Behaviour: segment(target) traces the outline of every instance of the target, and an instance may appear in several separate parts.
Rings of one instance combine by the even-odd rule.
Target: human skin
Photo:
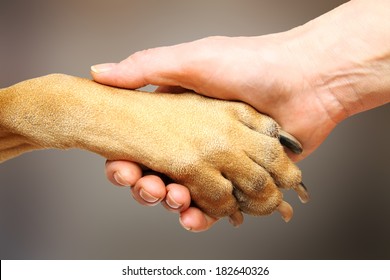
[[[136,53],[119,63],[102,64],[92,67],[93,78],[100,83],[127,88],[137,88],[150,84],[160,86],[157,91],[168,92],[179,92],[184,88],[215,98],[243,101],[275,119],[283,129],[293,135],[302,143],[304,151],[301,155],[294,155],[286,151],[294,161],[299,161],[311,154],[340,122],[353,115],[385,104],[390,101],[390,19],[390,1],[382,0],[373,1],[365,0],[353,0],[303,25],[285,32],[255,37],[211,37],[184,44],[141,51]],[[200,231],[208,229],[217,220],[207,216],[198,209],[189,206],[190,196],[185,186],[175,184],[166,186],[158,176],[152,175],[142,176],[142,172],[138,164],[127,162],[108,162],[106,166],[107,178],[116,185],[131,185],[133,195],[138,202],[145,205],[153,205],[162,201],[166,208],[180,213],[180,222],[187,230]]]

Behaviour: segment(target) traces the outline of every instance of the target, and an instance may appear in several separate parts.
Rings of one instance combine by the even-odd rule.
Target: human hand
[[[293,126],[300,124],[293,118],[301,115],[293,110],[302,109],[301,104],[294,103],[295,108],[288,104],[283,104],[282,100],[288,101],[286,89],[291,87],[296,83],[295,88],[300,87],[301,79],[293,79],[292,74],[278,70],[271,73],[281,76],[276,80],[269,71],[270,58],[278,57],[277,50],[286,57],[288,57],[287,49],[279,47],[279,39],[270,37],[264,38],[233,38],[215,37],[167,48],[158,48],[137,53],[118,64],[107,64],[94,67],[92,73],[96,81],[103,83],[121,87],[137,88],[150,83],[160,85],[157,91],[164,92],[180,92],[188,88],[212,97],[226,99],[238,99],[249,102],[258,109],[274,117],[279,116],[279,123],[285,123],[285,119],[293,120],[291,125],[284,124],[284,128],[297,135],[299,131],[304,133],[309,131]],[[150,179],[144,177],[140,188],[132,188],[135,199],[143,205],[153,205],[157,202],[172,200],[173,193],[182,198],[187,198],[186,194],[178,195],[186,189],[179,185],[170,186],[171,196],[166,196],[165,183],[161,180]],[[107,174],[110,181],[117,184],[135,186],[137,181],[141,176],[132,177],[131,175],[138,167],[132,163],[120,162],[108,162],[106,166],[108,170]],[[185,207],[181,209],[181,223],[184,227],[199,231],[208,229],[217,220],[209,217],[195,208],[190,208],[191,212]],[[136,192],[153,193],[153,204]],[[116,180],[113,174],[122,174],[125,180]],[[264,51],[264,54],[255,51],[256,46]],[[171,209],[169,205],[173,203],[165,203],[166,208]],[[273,55],[268,54],[271,50],[277,52]],[[297,156],[289,152],[291,156],[297,160]],[[181,200],[189,206],[189,200]],[[306,147],[312,144],[304,143],[306,155]],[[159,61],[159,65],[154,64],[153,61]],[[146,74],[141,77],[137,72]],[[244,73],[240,73],[240,69],[244,69]],[[259,68],[256,75],[255,67]],[[273,107],[273,103],[280,103]],[[269,44],[274,41],[273,47]],[[227,65],[236,65],[228,68]],[[259,100],[255,99],[257,93]],[[263,58],[260,64],[259,58]]]
[[[389,76],[390,47],[387,32],[390,23],[388,19],[389,2],[383,1],[374,5],[369,1],[362,0],[349,2],[330,12],[302,26],[286,32],[266,36],[245,38],[234,38],[214,37],[175,46],[148,50],[136,53],[118,64],[106,64],[94,67],[93,76],[96,81],[117,86],[135,88],[149,84],[160,85],[159,91],[179,91],[183,88],[189,88],[199,93],[218,98],[242,100],[274,118],[284,129],[294,135],[303,144],[304,152],[299,156],[288,153],[295,162],[302,159],[314,151],[339,122],[352,115],[389,102],[389,80],[377,78]],[[125,167],[118,166],[118,170],[125,172]]]
[[[190,207],[191,199],[188,188],[178,184],[172,183],[170,184],[161,179],[161,177],[156,174],[151,173],[141,169],[139,165],[135,163],[126,161],[106,161],[106,175],[110,182],[117,186],[123,187],[130,186],[132,195],[135,200],[142,205],[147,206],[154,206],[161,203],[168,211],[180,214],[179,222],[186,229],[195,232],[203,231],[208,229],[219,219],[209,216],[196,207]],[[230,221],[235,225],[236,221]]]
[[[149,84],[158,85],[157,92],[181,92],[191,90],[210,97],[221,99],[243,101],[251,105],[261,112],[270,116],[278,122],[284,130],[295,136],[302,144],[304,148],[303,153],[299,155],[290,154],[295,161],[304,158],[317,148],[335,125],[321,99],[312,88],[307,85],[307,77],[301,68],[303,63],[310,63],[304,49],[299,53],[291,50],[295,42],[286,34],[277,34],[258,37],[241,37],[237,38],[223,37],[211,37],[188,43],[168,47],[164,47],[137,52],[118,64],[111,63],[93,66],[92,73],[94,80],[100,83],[125,88],[139,88]]]

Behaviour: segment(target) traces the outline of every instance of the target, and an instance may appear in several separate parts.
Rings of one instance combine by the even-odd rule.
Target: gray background
[[[205,233],[195,234],[187,232],[179,226],[176,215],[166,211],[160,206],[149,208],[138,205],[131,197],[128,190],[111,186],[104,176],[104,159],[90,153],[79,151],[41,151],[27,154],[0,165],[0,258],[5,259],[180,259],[374,259],[390,257],[390,206],[390,154],[389,105],[353,117],[341,124],[317,151],[299,164],[303,171],[305,182],[311,191],[312,201],[303,206],[294,194],[286,193],[287,200],[294,206],[295,214],[290,224],[285,224],[277,214],[262,218],[248,217],[242,228],[234,229],[224,220]],[[259,35],[287,30],[324,13],[344,2],[335,0],[205,1],[72,1],[30,1],[0,0],[0,87],[5,87],[25,79],[56,72],[88,77],[90,65],[103,62],[119,61],[138,50],[188,41],[211,35]]]

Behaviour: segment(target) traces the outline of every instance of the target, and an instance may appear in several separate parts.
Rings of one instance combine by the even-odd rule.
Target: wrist
[[[304,69],[308,82],[322,101],[332,119],[337,123],[352,115],[384,104],[390,101],[390,37],[388,33],[390,22],[388,15],[390,11],[390,1],[384,1],[373,2],[363,0],[355,0],[347,3],[324,15],[292,31],[299,38],[298,45],[301,49],[305,49],[306,62]]]

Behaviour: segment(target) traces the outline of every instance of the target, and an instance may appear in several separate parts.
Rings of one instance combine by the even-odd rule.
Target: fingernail
[[[91,66],[91,71],[92,71],[98,74],[101,73],[107,72],[113,69],[113,68],[115,64],[113,63],[103,63],[105,64],[100,64]]]
[[[113,175],[114,178],[117,183],[122,186],[129,186],[128,182],[126,182],[126,181],[119,172],[115,172]]]
[[[179,221],[182,227],[188,231],[191,231],[192,229],[192,228],[185,225],[182,220],[181,216],[180,215]]]
[[[155,197],[154,196],[147,192],[143,189],[141,189],[139,193],[139,194],[143,200],[144,199],[146,202],[150,203],[154,203],[158,201],[160,199]]]
[[[178,209],[183,205],[178,203],[170,196],[170,193],[168,193],[166,201],[167,205],[173,209]]]

